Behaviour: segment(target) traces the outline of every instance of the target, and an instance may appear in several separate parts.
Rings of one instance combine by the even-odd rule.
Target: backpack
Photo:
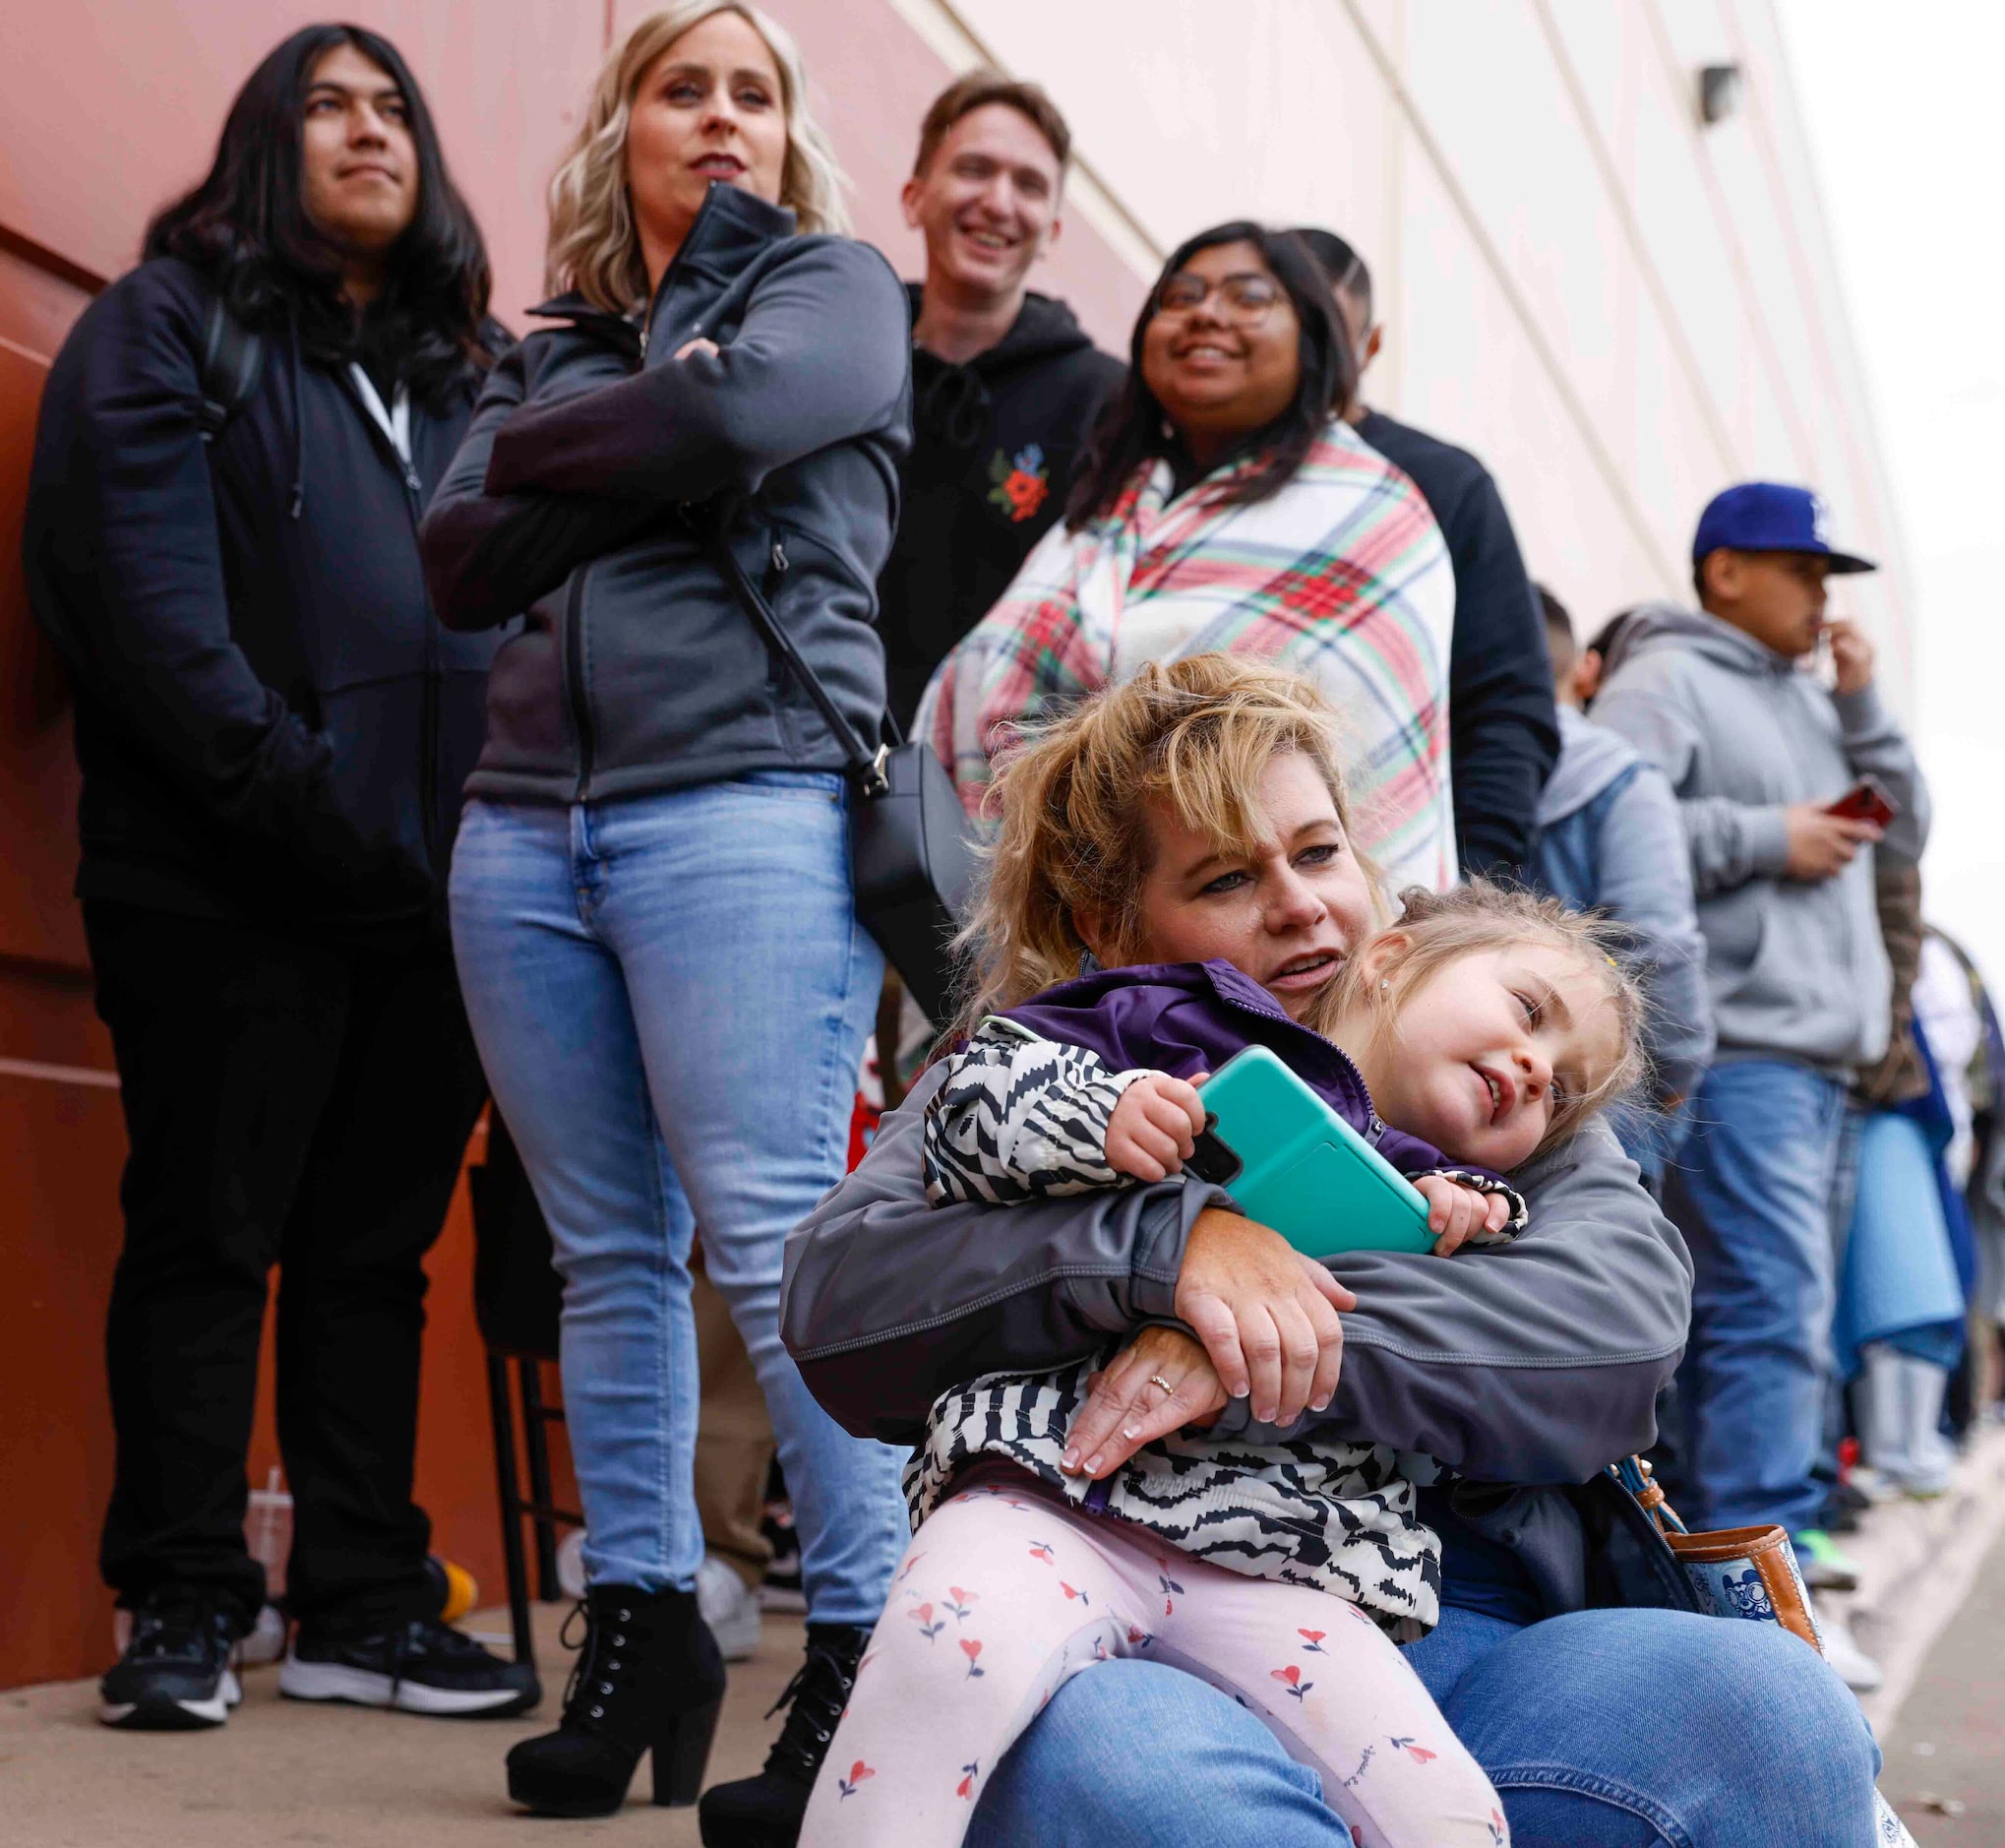
[[[264,358],[264,341],[259,335],[244,328],[218,296],[212,299],[205,324],[199,377],[202,400],[198,415],[203,444],[211,444],[253,394],[260,377]]]

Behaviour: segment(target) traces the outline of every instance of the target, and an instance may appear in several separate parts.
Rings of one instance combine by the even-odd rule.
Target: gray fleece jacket
[[[1646,607],[1629,629],[1593,707],[1594,721],[1623,735],[1668,776],[1680,802],[1707,959],[1720,1058],[1763,1056],[1794,1059],[1840,1075],[1877,1059],[1886,1048],[1891,979],[1874,899],[1874,852],[1918,862],[1930,820],[1927,792],[1911,747],[1873,689],[1834,697],[1795,664],[1711,614],[1659,603]],[[1788,879],[1785,808],[1797,802],[1833,802],[1866,772],[1879,779],[1900,811],[1879,848],[1862,852],[1838,876],[1810,882]]]
[[[728,585],[705,533],[717,528],[855,734],[874,745],[885,710],[885,658],[874,629],[877,585],[898,518],[898,462],[910,445],[910,334],[904,289],[880,252],[851,238],[794,235],[794,215],[730,185],[714,184],[658,287],[643,329],[572,293],[530,311],[549,320],[490,373],[465,437],[426,516],[422,537],[432,602],[448,627],[478,630],[524,612],[524,626],[500,648],[488,681],[486,741],[466,792],[495,801],[554,805],[654,794],[766,770],[841,770],[846,754],[803,685],[772,655]],[[699,337],[718,349],[674,357]]]
[[[1360,1301],[1343,1319],[1346,1354],[1332,1404],[1284,1433],[1247,1425],[1246,1400],[1229,1406],[1214,1435],[1283,1439],[1307,1431],[1423,1453],[1465,1475],[1498,1483],[1577,1483],[1654,1439],[1654,1398],[1681,1356],[1689,1314],[1690,1265],[1680,1239],[1644,1191],[1605,1123],[1595,1120],[1573,1141],[1519,1170],[1531,1226],[1510,1246],[1452,1259],[1380,1252],[1346,1253],[1328,1264]],[[1175,1321],[1174,1292],[1190,1225],[1205,1206],[1232,1204],[1221,1189],[1187,1179],[1003,1206],[928,1204],[923,1168],[924,1108],[945,1075],[943,1063],[923,1074],[902,1107],[884,1120],[867,1157],[788,1238],[781,1307],[782,1333],[816,1398],[849,1431],[910,1446],[924,1434],[928,1409],[940,1392],[987,1372],[1055,1369],[1089,1357],[1147,1322]]]

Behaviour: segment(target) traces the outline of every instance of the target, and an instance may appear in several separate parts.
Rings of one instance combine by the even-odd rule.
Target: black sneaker
[[[243,1694],[232,1665],[236,1639],[228,1617],[196,1592],[164,1592],[150,1598],[133,1613],[132,1632],[118,1663],[101,1678],[99,1719],[105,1724],[129,1730],[192,1730],[221,1726]]]
[[[503,1662],[469,1637],[432,1617],[370,1632],[301,1625],[280,1672],[279,1692],[293,1699],[343,1702],[437,1716],[505,1717],[526,1712],[537,1704],[541,1691],[532,1666]]]

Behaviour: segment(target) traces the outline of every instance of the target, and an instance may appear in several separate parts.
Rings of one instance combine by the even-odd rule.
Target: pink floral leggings
[[[1115,1655],[1146,1656],[1173,1664],[1219,1686],[1263,1721],[1293,1756],[1319,1772],[1327,1800],[1363,1848],[1497,1848],[1509,1839],[1496,1794],[1388,1637],[1358,1607],[1323,1592],[1248,1576],[1185,1556],[1132,1523],[1080,1513],[1027,1481],[1022,1488],[979,1485],[942,1504],[913,1537],[813,1794],[800,1839],[805,1848],[942,1848],[961,1841],[991,1770],[1065,1679]]]

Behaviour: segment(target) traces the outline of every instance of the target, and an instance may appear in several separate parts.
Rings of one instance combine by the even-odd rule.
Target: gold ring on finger
[[[1159,1374],[1151,1374],[1147,1383],[1155,1385],[1162,1388],[1167,1395],[1174,1396],[1176,1388]]]

